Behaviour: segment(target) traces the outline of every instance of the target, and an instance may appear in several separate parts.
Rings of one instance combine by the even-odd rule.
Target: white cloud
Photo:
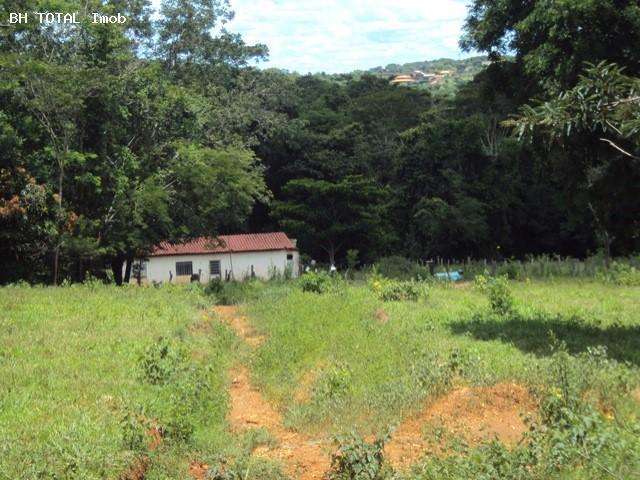
[[[465,0],[230,0],[237,17],[227,26],[230,30],[241,33],[247,43],[265,43],[270,48],[270,59],[265,65],[304,73],[324,71],[330,73],[364,69],[391,63],[400,63],[445,57],[460,58],[464,55],[457,46],[466,12]]]

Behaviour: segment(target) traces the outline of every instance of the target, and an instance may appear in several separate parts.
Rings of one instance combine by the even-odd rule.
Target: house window
[[[179,276],[191,276],[193,273],[193,267],[192,262],[176,262],[176,275]]]
[[[287,260],[289,261],[293,260],[293,254],[287,254]]]
[[[218,260],[212,260],[214,261],[210,261],[210,275],[215,276],[220,276],[221,274],[221,262]]]

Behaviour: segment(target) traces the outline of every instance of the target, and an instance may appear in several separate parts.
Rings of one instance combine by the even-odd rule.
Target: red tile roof
[[[296,250],[294,243],[282,232],[275,232],[271,233],[246,234],[230,235],[223,235],[216,237],[203,237],[191,240],[181,244],[172,244],[164,242],[154,248],[151,257],[160,256],[200,254],[241,252],[273,251],[278,250]]]

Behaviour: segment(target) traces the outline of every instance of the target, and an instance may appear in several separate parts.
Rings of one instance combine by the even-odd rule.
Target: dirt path
[[[229,420],[232,430],[239,432],[254,428],[266,428],[278,443],[273,447],[259,447],[254,453],[259,456],[279,461],[283,464],[285,472],[289,475],[300,480],[321,480],[330,466],[330,451],[331,443],[326,439],[312,439],[300,433],[284,428],[280,414],[250,382],[248,369],[244,366],[237,366],[231,372],[232,383],[230,388],[231,406]],[[244,316],[240,315],[235,307],[216,307],[215,312],[223,322],[227,323],[236,333],[241,338],[254,348],[266,341],[263,336],[257,335]]]
[[[394,433],[393,437],[385,447],[385,456],[394,467],[404,469],[417,461],[427,453],[438,454],[446,453],[448,448],[447,441],[453,438],[460,438],[470,445],[476,445],[482,442],[496,438],[509,447],[520,442],[527,429],[523,416],[535,412],[536,405],[526,389],[520,385],[504,383],[486,387],[465,387],[456,389],[441,397],[417,414],[404,421]]]
[[[246,317],[240,314],[236,306],[217,306],[213,308],[213,310],[220,320],[230,326],[235,331],[236,335],[242,339],[253,348],[257,348],[266,340],[264,336],[258,334],[248,321]]]
[[[471,445],[495,438],[507,445],[513,445],[520,441],[526,429],[522,416],[535,410],[535,404],[524,387],[513,384],[499,384],[489,387],[475,388],[467,387],[455,389],[426,406],[424,410],[408,418],[401,424],[385,447],[385,457],[394,468],[404,469],[421,459],[427,453],[446,454],[449,439],[459,438]],[[284,427],[281,415],[251,383],[248,367],[238,364],[230,373],[232,381],[230,389],[231,407],[228,418],[232,431],[239,433],[250,429],[265,428],[276,441],[274,446],[262,446],[253,451],[255,455],[280,462],[288,475],[297,480],[322,480],[330,467],[331,443],[328,439],[314,439]],[[215,315],[234,330],[237,335],[253,348],[259,347],[267,339],[255,331],[246,318],[234,306],[219,306],[214,308]],[[195,479],[205,478],[208,466],[194,462],[189,469]],[[307,381],[313,384],[313,376]],[[306,391],[309,386],[301,385]]]

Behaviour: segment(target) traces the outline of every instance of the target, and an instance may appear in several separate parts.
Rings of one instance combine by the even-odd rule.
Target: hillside
[[[486,56],[478,56],[465,59],[459,60],[445,58],[401,64],[390,64],[385,67],[379,66],[368,70],[367,72],[391,77],[392,76],[403,74],[409,74],[418,71],[426,73],[436,73],[440,71],[452,71],[452,79],[464,81],[471,79],[487,65],[488,60]]]

